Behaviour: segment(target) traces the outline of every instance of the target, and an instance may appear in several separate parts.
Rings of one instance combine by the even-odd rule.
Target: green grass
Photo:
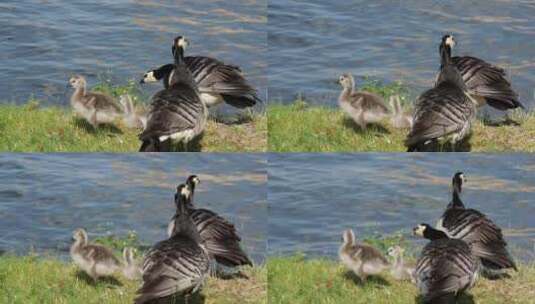
[[[137,152],[141,144],[137,137],[141,130],[128,129],[119,120],[113,125],[101,126],[96,130],[84,120],[75,116],[69,108],[53,106],[47,107],[41,107],[40,101],[32,99],[23,105],[4,104],[0,106],[0,151],[28,152]],[[233,122],[220,123],[217,118],[209,119],[202,139],[195,145],[197,150],[209,152],[262,152],[267,150],[267,119],[265,113],[241,112]],[[121,86],[116,86],[104,81],[93,88],[94,90],[104,92],[116,97],[127,93],[131,95],[135,103],[139,105],[148,103],[133,81]]]
[[[363,304],[401,304],[414,303],[418,293],[416,288],[412,283],[396,281],[387,273],[380,276],[370,278],[367,282],[362,283],[337,262],[325,259],[306,259],[300,255],[286,257],[273,257],[268,260],[269,303],[273,304],[282,303],[302,304],[309,303],[340,304],[344,303]],[[477,303],[492,304],[515,303],[522,304],[535,303],[535,265],[522,265],[517,273],[511,273],[512,277],[508,279],[492,281],[480,278],[473,289],[464,298],[459,304]],[[469,298],[473,298],[474,302],[470,302]]]
[[[51,256],[37,256],[32,254],[25,256],[8,255],[0,256],[0,303],[19,304],[39,304],[104,303],[108,304],[133,303],[136,291],[140,285],[140,281],[129,281],[120,274],[116,274],[113,278],[99,280],[95,285],[86,274],[82,272],[72,263],[61,261]],[[254,303],[267,304],[267,268],[263,266],[243,267],[240,271],[247,277],[228,279],[209,278],[201,293],[206,304],[215,304]],[[109,236],[96,238],[94,242],[105,245],[113,249],[117,256],[121,258],[121,251],[125,246],[134,247],[141,253],[147,246],[142,245],[135,233],[130,233],[124,237]]]
[[[338,108],[318,106],[309,106],[306,102],[298,100],[291,104],[286,105],[274,103],[268,104],[268,139],[269,151],[278,152],[354,152],[367,151],[398,152],[407,151],[403,143],[408,133],[408,129],[394,129],[388,120],[378,125],[371,125],[364,132],[355,123]],[[509,117],[521,124],[518,126],[513,124],[507,125],[491,126],[487,119],[481,118],[476,121],[473,127],[473,133],[469,141],[470,151],[479,152],[493,152],[510,151],[535,152],[535,113],[523,113],[514,110]],[[378,93],[386,98],[392,95],[400,95],[407,108],[407,90],[399,83],[385,85],[378,82],[367,82],[362,89]],[[464,144],[464,150],[469,147]]]

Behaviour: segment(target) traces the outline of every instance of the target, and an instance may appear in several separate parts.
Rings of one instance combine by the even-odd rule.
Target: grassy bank
[[[279,152],[337,152],[370,151],[399,152],[407,151],[403,143],[409,130],[406,129],[396,129],[392,127],[389,121],[384,121],[380,124],[369,126],[364,132],[356,124],[337,107],[308,106],[304,101],[297,101],[287,105],[271,103],[268,107],[269,150]],[[535,113],[523,113],[519,111],[511,113],[510,117],[521,125],[509,124],[496,125],[485,119],[479,119],[474,123],[473,132],[468,145],[464,145],[461,150],[468,150],[476,152],[518,151],[529,152],[535,152]],[[405,88],[398,83],[386,85],[374,82],[368,82],[362,89],[378,93],[387,99],[390,95],[408,96]]]
[[[67,304],[76,303],[107,303],[114,304],[133,303],[136,291],[139,287],[141,281],[131,281],[118,274],[109,279],[102,279],[95,283],[72,263],[61,261],[53,257],[38,257],[34,255],[23,256],[5,255],[0,257],[0,303],[18,304],[35,303]],[[210,278],[200,294],[206,304],[267,303],[267,269],[264,265],[254,267],[245,267],[240,271],[246,276],[229,279]],[[137,248],[139,253],[148,247],[141,245],[136,235],[132,233],[125,237],[118,238],[113,236],[98,238],[93,241],[111,247],[119,258],[122,249],[126,246]],[[192,304],[197,303],[191,300]]]
[[[72,303],[133,303],[136,291],[139,286],[140,282],[136,281],[130,281],[117,274],[113,279],[100,280],[95,285],[86,274],[81,272],[72,264],[62,262],[52,258],[40,258],[29,256],[20,257],[12,256],[2,256],[0,260],[0,303],[12,304],[25,303],[49,303],[53,304]],[[267,303],[266,267],[244,268],[243,273],[249,278],[236,278],[227,280],[210,278],[200,294],[204,297],[206,303],[228,304],[241,303]]]
[[[38,100],[32,100],[24,105],[12,105],[8,104],[0,105],[0,151],[29,152],[93,152],[97,151],[112,152],[133,152],[139,150],[140,142],[137,137],[141,130],[128,129],[119,120],[113,125],[103,126],[95,129],[83,119],[76,117],[68,107],[41,107]],[[266,151],[267,145],[267,119],[265,114],[244,113],[234,121],[222,123],[213,118],[208,121],[204,135],[198,143],[192,146],[194,151],[198,150],[209,152],[259,152]],[[147,99],[141,94],[133,83],[122,86],[116,86],[106,83],[101,83],[93,89],[104,92],[116,97],[126,93],[130,94],[136,102]]]
[[[403,304],[414,303],[417,296],[417,288],[409,282],[400,282],[395,280],[387,273],[379,277],[373,277],[363,284],[353,275],[346,271],[338,262],[325,259],[315,259],[307,260],[300,256],[292,256],[290,257],[273,257],[268,260],[269,303],[275,304],[280,303],[323,303],[327,304],[344,303]],[[524,304],[535,303],[535,265],[522,265],[517,273],[513,273],[510,279],[491,281],[480,278],[475,287],[462,299],[461,304],[477,303],[494,304],[511,303]]]

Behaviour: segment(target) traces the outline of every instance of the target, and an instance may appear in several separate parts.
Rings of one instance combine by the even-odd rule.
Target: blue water
[[[249,80],[259,89],[259,96],[265,100],[267,83],[266,73],[266,0],[240,0],[228,2],[209,0],[188,1],[120,0],[83,1],[77,0],[1,0],[0,5],[0,78],[0,101],[24,103],[31,96],[46,100],[44,104],[68,105],[68,97],[72,90],[66,87],[69,77],[77,73],[87,77],[90,87],[100,80],[108,80],[116,84],[125,84],[129,80],[139,80],[147,70],[172,61],[170,48],[174,37],[180,34],[188,36],[191,42],[190,55],[209,55],[228,63],[240,65]],[[161,85],[146,85],[141,88],[148,95],[159,89]]]
[[[388,83],[398,80],[407,85],[413,98],[432,85],[439,65],[438,44],[443,34],[453,33],[458,43],[453,55],[472,55],[505,68],[509,72],[513,86],[526,106],[534,107],[535,71],[535,52],[533,44],[535,37],[535,2],[530,0],[508,1],[493,0],[455,1],[387,0],[371,1],[273,0],[269,2],[268,21],[268,42],[270,55],[268,59],[269,91],[270,101],[292,102],[299,94],[314,104],[335,105],[341,88],[335,82],[341,73],[350,72],[354,74],[358,85],[365,76]]]
[[[458,170],[464,171],[467,181],[463,188],[462,199],[468,207],[477,209],[484,213],[502,228],[511,252],[515,258],[527,261],[535,261],[535,156],[527,154],[429,154],[416,155],[400,154],[270,154],[269,159],[269,218],[268,255],[283,255],[302,252],[310,256],[336,257],[343,229],[352,228],[358,236],[381,236],[400,232],[415,245],[411,248],[415,250],[427,242],[411,237],[412,228],[421,223],[435,224],[450,200],[451,176]]]
[[[66,257],[71,241],[72,231],[78,227],[87,228],[90,237],[109,235],[125,236],[129,231],[135,231],[143,244],[150,245],[166,237],[166,228],[169,220],[174,213],[174,194],[177,184],[182,183],[189,174],[197,174],[201,180],[195,199],[198,205],[217,212],[233,222],[242,236],[244,248],[256,262],[264,262],[267,238],[266,163],[265,156],[258,154],[192,154],[179,155],[101,154],[0,154],[0,238],[0,251],[5,251],[26,254],[29,250]]]

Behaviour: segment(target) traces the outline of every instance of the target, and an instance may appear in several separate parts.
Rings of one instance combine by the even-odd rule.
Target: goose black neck
[[[464,205],[460,197],[460,194],[462,190],[462,187],[460,183],[455,179],[454,179],[452,184],[453,188],[451,206],[452,207],[464,208]]]
[[[447,239],[448,237],[444,232],[433,228],[429,226],[425,229],[425,230],[423,234],[424,238],[429,239],[427,240],[432,240]]]
[[[177,206],[177,210],[174,219],[175,223],[171,238],[178,235],[187,237],[197,242],[201,241],[200,240],[200,236],[198,231],[190,215],[189,209],[187,207],[187,202],[188,198],[181,193],[177,193],[175,196],[175,202]]]
[[[184,48],[180,46],[175,46],[173,56],[174,54],[174,60],[176,65],[184,65]]]

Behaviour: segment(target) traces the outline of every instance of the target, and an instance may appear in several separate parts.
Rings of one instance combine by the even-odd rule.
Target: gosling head
[[[344,245],[351,245],[355,243],[356,238],[352,229],[348,229],[344,231],[342,237],[342,241]]]
[[[452,50],[455,47],[456,43],[456,42],[453,36],[449,34],[442,36],[442,43],[447,46],[449,46]]]
[[[134,249],[130,247],[125,247],[123,250],[123,258],[126,264],[129,265],[133,264],[134,258]]]
[[[395,246],[389,247],[387,252],[389,256],[394,257],[396,257],[404,253],[404,249],[397,245]]]
[[[189,40],[184,36],[177,36],[174,40],[172,47],[172,53],[175,58],[177,58],[177,54],[176,52],[177,50],[181,50],[184,51],[189,45]]]
[[[72,237],[75,242],[79,242],[83,244],[87,243],[87,235],[86,231],[82,228],[77,228],[73,233]]]
[[[69,79],[69,83],[72,87],[76,89],[85,87],[86,83],[86,81],[84,77],[79,75],[75,75],[77,76],[74,76]]]
[[[352,75],[348,73],[343,73],[339,78],[338,83],[345,89],[350,89],[354,87],[354,79]]]
[[[140,79],[140,84],[157,82],[162,78],[158,78],[156,74],[156,71],[158,70],[151,70],[144,74],[141,80]]]

